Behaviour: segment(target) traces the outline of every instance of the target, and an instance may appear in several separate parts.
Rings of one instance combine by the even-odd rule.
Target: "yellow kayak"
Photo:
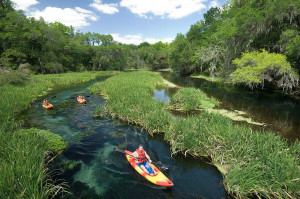
[[[136,164],[135,159],[134,157],[130,156],[130,155],[132,152],[125,150],[127,159],[131,165],[135,170],[149,181],[157,185],[161,186],[170,187],[174,185],[157,167],[154,166],[156,165],[151,164],[151,166],[157,173],[157,175],[153,176],[148,175],[146,172],[145,172]]]
[[[46,105],[42,104],[43,107],[47,109],[52,109],[53,107],[53,105],[49,103],[47,104],[49,105]]]

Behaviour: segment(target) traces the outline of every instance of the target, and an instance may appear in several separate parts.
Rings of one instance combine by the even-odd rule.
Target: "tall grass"
[[[151,72],[139,71],[140,72],[123,73],[108,79],[104,82],[97,83],[90,88],[92,92],[104,95],[107,99],[105,111],[114,117],[133,123],[141,125],[151,133],[156,132],[165,132],[165,139],[170,142],[172,152],[174,153],[183,151],[198,156],[206,156],[211,158],[213,164],[218,167],[224,176],[224,183],[225,187],[229,193],[233,193],[235,197],[244,198],[255,196],[269,198],[295,198],[299,197],[300,186],[299,175],[299,163],[300,145],[298,141],[289,146],[286,140],[283,139],[271,132],[254,131],[247,127],[234,125],[231,120],[220,115],[208,113],[204,111],[200,115],[185,118],[177,119],[164,110],[164,105],[153,100],[152,94],[156,85],[163,83],[160,76]],[[185,94],[180,94],[180,104],[191,103],[192,106],[187,105],[187,110],[191,107],[199,106],[199,103],[189,102],[185,98],[190,99],[191,96]],[[197,92],[191,97],[202,95],[202,93]],[[192,88],[191,92],[195,92]],[[203,95],[205,99],[207,95]]]
[[[300,162],[299,155],[300,144],[297,140],[290,148],[286,141],[270,132],[265,132],[253,131],[249,128],[242,126],[233,125],[232,120],[218,115],[205,112],[199,115],[191,117],[187,119],[180,119],[173,122],[169,131],[165,134],[165,138],[170,141],[174,153],[178,151],[188,151],[195,155],[208,156],[212,159],[212,163],[220,168],[225,175],[224,183],[228,191],[233,193],[240,198],[255,195],[261,197],[288,198],[296,194],[300,190],[299,177],[299,167]]]
[[[204,92],[199,89],[193,88],[181,88],[178,92],[173,95],[169,104],[171,109],[186,111],[189,111],[202,109],[213,108],[219,102],[214,98],[209,98]]]
[[[136,72],[124,73],[111,77],[103,82],[99,82],[93,85],[90,89],[93,94],[100,94],[107,98],[105,109],[106,112],[112,116],[124,121],[142,126],[152,133],[157,132],[164,132],[169,125],[172,116],[167,112],[164,111],[164,104],[160,102],[155,102],[152,97],[155,86],[163,83],[163,79],[158,75],[152,72],[146,71],[140,71]]]
[[[49,157],[47,152],[51,147],[47,138],[40,135],[36,130],[27,130],[17,131],[13,133],[1,133],[0,146],[0,198],[48,198],[56,192],[63,188],[62,185],[54,185],[51,181],[44,161]]]
[[[0,87],[1,98],[0,99],[0,137],[0,198],[47,198],[57,192],[62,186],[54,186],[48,177],[49,173],[46,168],[46,158],[50,157],[47,154],[51,151],[56,153],[62,150],[66,146],[60,136],[47,131],[43,131],[36,129],[24,130],[20,130],[18,123],[15,120],[15,116],[25,109],[29,107],[31,102],[37,99],[38,96],[44,95],[55,86],[62,85],[68,85],[70,84],[89,81],[101,75],[109,75],[113,72],[86,72],[82,73],[69,73],[54,75],[38,75],[32,76],[30,80],[20,85],[5,84]]]

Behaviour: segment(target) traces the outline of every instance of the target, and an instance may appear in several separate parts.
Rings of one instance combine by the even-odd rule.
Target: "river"
[[[62,155],[56,158],[51,164],[50,169],[55,180],[67,182],[69,192],[58,196],[58,198],[152,198],[184,198],[188,199],[199,198],[224,198],[228,197],[222,181],[222,175],[216,168],[208,163],[208,160],[191,157],[178,154],[171,156],[169,144],[163,140],[163,135],[154,135],[153,137],[148,134],[139,127],[122,123],[116,119],[106,118],[97,118],[93,117],[93,112],[98,106],[105,105],[105,100],[99,96],[89,94],[88,87],[96,81],[93,81],[88,83],[57,89],[48,94],[45,98],[54,98],[50,101],[54,106],[54,110],[45,110],[40,105],[43,99],[41,98],[34,102],[31,107],[23,112],[18,119],[24,120],[24,127],[35,127],[43,129],[47,129],[62,136],[64,140],[68,143],[68,147]],[[132,151],[136,149],[140,143],[143,144],[145,149],[152,158],[153,161],[159,161],[167,165],[169,169],[161,171],[175,184],[170,188],[164,188],[152,184],[136,172],[130,165],[123,154],[115,152],[113,148],[118,147]],[[167,90],[157,90],[154,97],[158,100],[168,101]],[[87,101],[87,105],[83,105],[76,102],[76,97],[80,94],[86,96]],[[101,81],[105,80],[105,78],[98,80]]]

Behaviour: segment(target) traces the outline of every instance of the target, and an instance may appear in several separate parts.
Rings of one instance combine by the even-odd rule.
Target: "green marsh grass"
[[[15,118],[21,111],[29,107],[31,102],[44,95],[55,86],[61,86],[90,81],[98,76],[104,76],[113,74],[115,72],[85,72],[81,73],[69,73],[50,75],[35,75],[29,80],[20,85],[5,84],[0,86],[0,94],[1,92],[0,104],[1,108],[0,113],[0,133],[1,137],[0,142],[0,198],[47,198],[55,194],[62,186],[54,186],[49,179],[49,173],[46,168],[46,158],[51,157],[47,155],[50,151],[57,153],[64,149],[66,145],[62,140],[60,136],[47,131],[43,131],[36,129],[24,130],[20,130],[20,126]]]
[[[48,141],[44,136],[40,136],[38,133],[26,132],[27,130],[22,131],[18,131],[11,133],[5,133],[1,132],[0,147],[0,198],[48,198],[56,192],[64,188],[62,185],[56,185],[50,180],[46,165],[46,159],[50,157],[47,153],[48,149]]]
[[[157,85],[163,82],[160,76],[151,72],[145,71],[136,72],[124,73],[112,77],[103,82],[94,84],[91,88],[91,92],[100,94],[106,97],[106,101],[105,112],[112,116],[128,122],[141,125],[151,133],[158,132],[164,132],[165,139],[170,142],[172,153],[182,152],[189,153],[198,156],[205,156],[210,158],[212,162],[222,173],[224,177],[224,184],[227,191],[237,198],[249,198],[254,196],[268,198],[295,198],[299,197],[300,186],[299,179],[300,147],[299,140],[289,146],[287,141],[271,132],[254,131],[247,127],[234,125],[230,119],[224,117],[219,114],[208,113],[204,110],[200,115],[176,119],[168,112],[164,110],[164,104],[155,102],[152,97],[152,93]],[[208,99],[206,95],[193,89],[179,89],[185,94],[180,94],[176,102],[180,103],[179,107],[186,103],[191,103],[186,105],[186,110],[201,106],[201,102],[195,100],[195,99],[202,95],[201,99]],[[196,101],[187,102],[190,98]],[[185,91],[192,92],[189,96]],[[212,99],[213,104],[218,102]]]
[[[198,89],[194,88],[180,88],[179,91],[172,96],[169,104],[170,108],[174,110],[189,111],[203,109],[213,108],[219,102],[214,98],[210,98],[202,91]]]
[[[274,198],[289,198],[289,196],[296,198],[296,193],[300,191],[299,176],[299,153],[300,146],[298,141],[294,143],[289,147],[287,141],[275,135],[272,132],[252,131],[249,127],[233,125],[232,121],[219,115],[203,112],[202,114],[185,119],[181,119],[174,121],[169,130],[164,136],[172,145],[173,154],[179,151],[187,151],[192,154],[200,156],[207,156],[212,159],[212,163],[218,167],[220,171],[223,171],[224,177],[224,184],[227,190],[239,198],[248,197],[255,195],[259,197]]]
[[[164,132],[167,128],[171,120],[171,114],[164,111],[164,104],[161,102],[155,102],[152,97],[155,86],[163,84],[163,79],[158,75],[149,71],[140,71],[136,72],[122,73],[116,76],[112,76],[105,81],[94,84],[90,89],[92,93],[102,95],[107,99],[105,107],[105,112],[106,112],[113,117],[117,117],[121,120],[134,124],[140,125],[147,129],[150,133],[159,132]]]

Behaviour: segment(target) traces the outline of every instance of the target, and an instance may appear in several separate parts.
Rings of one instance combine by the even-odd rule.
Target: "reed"
[[[99,76],[112,74],[115,72],[85,72],[81,73],[69,73],[53,75],[33,75],[30,80],[18,85],[6,84],[0,86],[0,91],[1,95],[0,102],[1,109],[0,116],[0,198],[48,198],[54,195],[63,188],[62,184],[56,186],[49,178],[50,174],[47,169],[47,162],[50,157],[49,154],[53,155],[58,153],[63,150],[66,146],[61,137],[48,131],[44,131],[36,129],[20,130],[20,124],[15,120],[15,116],[25,109],[29,107],[31,102],[35,100],[40,96],[44,95],[54,87],[89,81]]]
[[[167,128],[170,122],[172,115],[164,111],[164,104],[160,102],[155,102],[152,97],[155,86],[163,84],[163,79],[158,75],[152,72],[146,71],[139,71],[137,72],[132,72],[124,73],[111,77],[105,81],[96,83],[90,89],[91,92],[95,94],[99,94],[103,96],[107,99],[105,107],[105,112],[112,116],[124,121],[134,124],[140,125],[147,129],[150,132],[164,132]]]
[[[212,163],[218,167],[220,171],[223,171],[224,177],[224,184],[227,190],[239,198],[250,197],[254,195],[258,197],[275,198],[288,198],[291,196],[295,198],[300,189],[299,180],[299,153],[300,145],[298,141],[289,146],[286,140],[283,139],[271,132],[253,131],[249,127],[233,125],[232,121],[219,115],[203,112],[202,114],[185,119],[175,120],[171,126],[169,131],[165,134],[165,138],[172,144],[172,148],[173,153],[180,151],[187,151],[192,154],[200,156],[207,156],[212,159]]]
[[[169,108],[174,110],[185,111],[190,111],[204,109],[213,108],[218,102],[214,97],[210,98],[202,91],[198,89],[194,88],[181,88],[179,91],[172,96],[169,104]]]
[[[156,85],[162,84],[162,80],[160,76],[151,72],[145,71],[136,72],[123,73],[108,79],[104,82],[96,83],[90,88],[92,93],[97,93],[103,95],[107,99],[104,111],[112,116],[131,123],[138,124],[147,129],[150,133],[159,132],[164,132],[165,139],[170,142],[172,153],[183,152],[188,153],[198,156],[205,156],[211,159],[213,164],[221,171],[224,177],[224,185],[228,192],[239,198],[263,197],[268,198],[299,198],[300,185],[299,180],[300,147],[299,140],[289,146],[286,140],[283,139],[271,132],[254,131],[247,127],[234,125],[231,120],[218,114],[214,114],[202,111],[200,115],[183,118],[174,118],[169,112],[165,111],[164,104],[153,100],[152,94]],[[178,97],[174,97],[173,102],[180,107],[185,107],[185,111],[202,106],[198,99],[204,99],[216,104],[216,100],[207,98],[205,94],[198,89],[179,89]]]

